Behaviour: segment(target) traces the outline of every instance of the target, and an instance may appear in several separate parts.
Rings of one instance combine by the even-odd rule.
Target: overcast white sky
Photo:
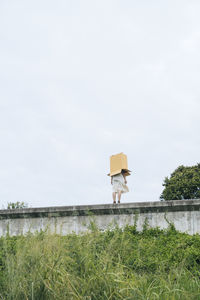
[[[126,153],[132,174],[128,179],[129,193],[123,196],[122,202],[158,201],[163,188],[162,183],[164,178],[180,165],[193,165],[199,162],[200,146],[200,16],[200,0],[149,1],[123,0],[80,1],[58,0],[0,0],[0,207],[6,207],[7,202],[25,201],[31,207],[107,203],[112,202],[110,180],[106,175],[109,171],[109,156],[121,152]]]

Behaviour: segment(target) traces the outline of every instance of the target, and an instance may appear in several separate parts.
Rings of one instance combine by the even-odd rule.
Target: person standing
[[[121,173],[111,176],[111,181],[113,193],[112,194],[113,200],[113,204],[116,204],[116,195],[118,195],[118,203],[120,203],[121,199],[121,194],[124,193],[129,192],[128,186],[125,184],[127,184],[126,175],[126,171],[124,170],[122,170]]]

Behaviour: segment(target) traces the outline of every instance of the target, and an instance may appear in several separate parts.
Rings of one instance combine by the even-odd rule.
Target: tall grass
[[[172,225],[168,230],[150,229],[144,228],[143,232],[137,232],[136,226],[127,226],[124,230],[117,228],[103,232],[99,231],[93,223],[92,231],[79,235],[71,234],[66,236],[62,236],[45,232],[16,237],[8,236],[0,239],[0,299],[16,300],[21,299],[32,299],[36,300],[45,299],[102,300],[128,299],[133,300],[171,300],[200,300],[200,235],[191,236],[183,233],[176,232]]]

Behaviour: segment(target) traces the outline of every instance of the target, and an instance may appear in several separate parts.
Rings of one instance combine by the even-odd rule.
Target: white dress
[[[121,173],[113,176],[112,175],[112,180],[113,192],[116,192],[121,191],[123,193],[129,192],[129,190],[126,184],[125,185],[125,181],[123,176]]]

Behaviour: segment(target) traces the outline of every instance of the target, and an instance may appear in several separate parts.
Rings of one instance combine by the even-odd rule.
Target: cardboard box
[[[124,171],[126,176],[129,176],[131,171],[128,170],[128,166],[127,157],[125,154],[121,153],[118,154],[114,155],[113,154],[110,158],[110,174],[109,172],[108,176],[112,176],[118,174],[120,174],[123,169]]]

